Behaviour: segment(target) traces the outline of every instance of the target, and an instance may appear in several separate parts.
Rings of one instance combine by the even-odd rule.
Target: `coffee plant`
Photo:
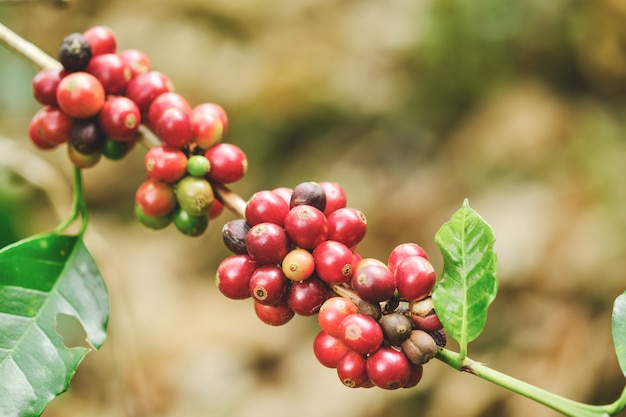
[[[468,357],[468,345],[484,331],[488,308],[498,293],[494,231],[466,200],[433,237],[443,256],[443,270],[437,275],[426,251],[416,243],[402,243],[390,251],[387,259],[366,258],[359,253],[358,246],[367,233],[367,218],[358,208],[348,206],[346,193],[339,183],[305,181],[292,188],[282,186],[256,192],[246,201],[227,187],[245,176],[248,161],[243,150],[223,140],[228,129],[228,114],[216,103],[203,103],[193,106],[174,90],[168,76],[151,67],[150,58],[138,50],[117,51],[115,35],[106,27],[98,26],[64,37],[56,60],[0,24],[0,40],[39,68],[32,82],[34,99],[42,105],[25,129],[33,145],[42,151],[63,146],[74,169],[74,194],[71,214],[53,230],[19,241],[0,250],[0,417],[39,416],[51,400],[66,390],[80,362],[91,349],[84,347],[67,348],[56,330],[59,315],[73,316],[84,326],[89,344],[97,350],[105,341],[109,316],[109,300],[104,280],[83,241],[90,217],[83,190],[82,170],[95,168],[101,159],[120,160],[138,145],[146,148],[144,162],[145,178],[135,193],[135,217],[142,225],[155,230],[174,227],[185,236],[200,236],[227,208],[238,216],[221,227],[224,244],[232,253],[217,266],[216,285],[222,295],[234,300],[252,299],[257,318],[271,326],[285,325],[295,316],[316,316],[320,329],[313,342],[313,354],[320,364],[337,372],[338,383],[353,388],[405,389],[418,385],[430,360],[437,359],[459,371],[474,375],[572,417],[614,416],[626,407],[626,390],[610,405],[591,405],[572,401],[499,372]],[[612,321],[613,340],[619,364],[626,377],[626,292],[614,302]],[[459,352],[446,349],[448,336],[458,342]],[[78,232],[68,233],[68,229],[78,223]]]

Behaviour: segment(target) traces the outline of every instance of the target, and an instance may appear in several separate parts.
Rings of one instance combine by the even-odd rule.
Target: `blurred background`
[[[155,69],[168,75],[178,91],[194,105],[209,101],[221,104],[229,114],[230,128],[226,140],[243,148],[249,158],[248,176],[231,187],[245,199],[255,191],[311,181],[338,181],[348,193],[348,205],[362,210],[368,218],[368,233],[358,252],[385,260],[395,244],[413,241],[425,247],[439,272],[442,260],[432,238],[465,199],[493,226],[497,239],[500,287],[482,336],[470,345],[470,356],[499,370],[572,399],[594,403],[612,403],[625,384],[613,352],[610,323],[613,300],[626,289],[626,3],[620,0],[568,0],[509,2],[502,0],[174,0],[70,0],[64,8],[49,0],[0,0],[0,21],[54,57],[64,36],[100,23],[114,29],[120,50],[132,48],[146,51]],[[315,318],[297,317],[279,329],[260,323],[249,301],[226,300],[215,288],[215,267],[228,254],[221,242],[220,227],[235,216],[226,212],[199,238],[184,237],[171,228],[157,233],[141,227],[132,217],[134,191],[143,179],[143,148],[137,148],[122,162],[105,161],[85,172],[86,192],[92,216],[86,242],[99,265],[111,295],[111,316],[108,339],[100,351],[87,355],[66,393],[51,402],[44,417],[244,417],[261,415],[310,417],[455,416],[549,417],[559,414],[472,376],[456,372],[435,360],[425,366],[423,380],[416,388],[390,392],[377,389],[352,390],[342,386],[334,371],[317,364],[311,342],[318,329]],[[31,95],[30,82],[37,69],[5,48],[0,48],[0,245],[52,228],[67,214],[71,201],[71,169],[64,150],[37,152],[27,139],[27,124],[38,107]]]

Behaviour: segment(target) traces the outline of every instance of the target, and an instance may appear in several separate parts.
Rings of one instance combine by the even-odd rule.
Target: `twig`
[[[16,52],[25,58],[39,69],[58,69],[63,67],[58,61],[51,57],[39,48],[18,35],[4,25],[0,23],[0,43],[3,43]]]

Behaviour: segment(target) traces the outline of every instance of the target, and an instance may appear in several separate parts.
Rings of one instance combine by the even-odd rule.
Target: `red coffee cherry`
[[[367,355],[374,352],[382,345],[383,339],[383,335],[382,330],[377,321],[371,317],[360,313],[349,315],[343,319],[340,325],[340,338],[344,344],[355,351],[363,355]]]
[[[375,265],[370,265],[358,269],[352,277],[351,282],[352,287],[358,295],[366,301],[373,302],[379,302],[387,300],[392,297],[396,289],[395,277],[387,267]]]
[[[325,282],[332,285],[346,283],[351,279],[354,269],[353,261],[354,257],[352,251],[347,246],[342,243],[331,240],[327,240],[317,245],[313,251],[313,256],[315,260],[315,267],[317,275]]]
[[[328,231],[327,220],[323,213],[318,209],[312,206],[306,205],[297,205],[291,209],[285,217],[284,226],[287,234],[293,243],[302,248],[308,249],[312,249],[326,240],[328,235]]]
[[[292,191],[292,189],[287,187],[278,187],[271,190],[271,191],[277,194],[278,194],[289,206],[291,197]]]
[[[177,182],[186,174],[187,156],[180,150],[164,145],[149,149],[144,158],[144,165],[149,177],[155,179],[172,184]]]
[[[285,255],[281,264],[283,272],[287,278],[293,281],[302,281],[312,276],[315,269],[315,262],[312,254],[307,250],[300,248],[295,248]]]
[[[211,208],[209,212],[209,217],[210,219],[214,219],[218,217],[223,212],[225,207],[224,206],[219,200],[215,199]]]
[[[31,143],[41,150],[47,150],[55,148],[57,145],[44,141],[37,130],[36,124],[37,120],[36,117],[33,117],[29,124],[28,132]]]
[[[246,204],[245,215],[247,222],[252,226],[264,222],[270,222],[278,225],[283,226],[285,217],[289,211],[289,206],[279,195],[271,191],[263,190],[253,194]]]
[[[341,332],[341,323],[343,319],[352,314],[355,314],[359,311],[357,305],[353,302],[345,298],[337,296],[329,298],[322,304],[318,313],[318,322],[322,330],[334,337],[340,338]]]
[[[290,244],[283,228],[273,223],[266,222],[252,226],[246,237],[246,244],[248,252],[259,265],[273,264],[274,265],[280,264],[285,255],[288,253]]]
[[[177,93],[173,92],[165,92],[156,97],[152,102],[149,108],[148,116],[148,120],[149,125],[152,129],[156,129],[157,126],[161,117],[165,111],[171,108],[176,108],[181,110],[189,116],[191,116],[192,112],[191,106],[186,99]]]
[[[333,212],[340,208],[346,207],[347,198],[344,190],[341,185],[335,182],[319,182],[319,186],[324,190],[326,197],[326,206],[323,212],[327,217]]]
[[[275,305],[280,301],[288,287],[288,280],[282,272],[281,268],[275,265],[264,265],[257,268],[252,275],[250,279],[249,286],[250,292],[253,298],[258,302],[262,304]]]
[[[219,290],[222,294],[228,298],[237,300],[250,298],[249,282],[253,272],[257,269],[257,265],[251,257],[247,255],[231,255],[222,261],[217,268],[216,279],[216,283]]]
[[[206,150],[205,155],[211,164],[211,170],[208,174],[208,178],[212,181],[225,184],[236,182],[244,176],[247,170],[248,163],[245,153],[238,147],[234,145],[226,143],[219,143]]]
[[[371,381],[377,386],[381,388],[391,390],[401,388],[407,383],[411,375],[411,367],[410,363],[404,354],[400,351],[386,347],[382,347],[368,357],[366,361],[366,371]]]
[[[93,26],[82,33],[84,37],[90,46],[93,57],[104,54],[115,53],[116,51],[117,44],[115,36],[112,30],[105,26]]]
[[[352,208],[340,208],[331,213],[328,217],[328,238],[343,243],[349,247],[354,247],[362,240],[366,233],[367,227],[367,221],[364,214],[359,210]]]
[[[56,68],[54,69],[44,69],[38,72],[34,77],[32,81],[32,89],[34,98],[43,105],[58,106],[56,98],[56,91],[61,80],[66,74],[64,70]]]
[[[135,200],[136,204],[139,204],[143,212],[150,216],[158,217],[167,215],[173,211],[177,204],[176,198],[173,188],[168,184],[152,179],[148,179],[141,184],[136,191]]]
[[[34,144],[41,148],[46,149],[45,145],[50,145],[47,149],[69,141],[71,137],[74,124],[74,120],[69,116],[56,107],[49,106],[45,106],[38,110],[31,120],[29,131],[31,133],[30,137]]]
[[[147,73],[151,71],[151,64],[147,56],[142,52],[138,50],[134,49],[130,49],[119,52],[118,55],[123,62],[128,66],[131,71],[131,79],[132,79],[141,74]]]
[[[121,94],[125,91],[128,84],[132,77],[132,73],[126,64],[120,59],[118,55],[111,53],[95,56],[91,59],[85,71],[95,76],[102,84],[107,94]]]
[[[410,369],[410,374],[409,378],[405,384],[404,384],[403,388],[411,388],[415,386],[421,381],[423,374],[423,366],[421,365],[417,365],[411,364]]]
[[[191,143],[193,133],[191,127],[190,116],[183,111],[177,108],[169,108],[163,113],[159,119],[155,129],[157,134],[163,141],[168,146],[176,148],[181,148]]]
[[[71,117],[80,118],[88,118],[96,115],[103,107],[105,100],[105,90],[99,80],[89,73],[83,72],[74,72],[66,76],[61,80],[57,89],[56,96],[57,102],[62,111]]]
[[[311,316],[317,313],[324,302],[329,298],[330,294],[328,287],[317,277],[314,275],[303,281],[293,281],[287,292],[286,298],[289,306],[296,314],[303,316]]]
[[[316,336],[313,342],[313,352],[318,361],[324,366],[330,368],[336,368],[340,359],[347,353],[348,349],[339,339],[328,334],[322,330]]]
[[[390,253],[387,264],[390,270],[395,273],[397,266],[401,261],[410,256],[421,256],[428,260],[428,255],[426,251],[420,246],[414,243],[404,243],[396,246]]]
[[[283,299],[274,305],[265,305],[255,301],[254,304],[254,309],[257,316],[263,323],[274,326],[280,326],[286,324],[294,317],[295,313],[288,307],[286,300]]]
[[[201,149],[207,149],[215,144],[220,142],[225,134],[227,126],[227,119],[226,114],[222,108],[216,104],[210,103],[204,103],[194,107],[191,118],[194,137],[194,141]]]
[[[161,73],[156,71],[150,71],[150,72],[139,74],[132,78],[128,84],[126,90],[126,96],[135,102],[139,108],[142,116],[146,116],[145,120],[147,120],[147,115],[152,101],[161,94],[173,90],[173,87],[168,77]]]
[[[400,297],[406,300],[418,300],[427,297],[432,290],[436,280],[436,273],[431,263],[426,259],[420,256],[410,256],[401,261],[397,266],[395,274],[397,288]]]
[[[369,386],[370,380],[366,368],[366,357],[352,350],[348,350],[337,363],[337,374],[342,383],[349,388],[356,388]]]
[[[98,116],[100,126],[105,135],[111,140],[121,142],[127,142],[134,139],[141,122],[141,117],[139,109],[133,101],[123,96],[109,96],[106,100]]]

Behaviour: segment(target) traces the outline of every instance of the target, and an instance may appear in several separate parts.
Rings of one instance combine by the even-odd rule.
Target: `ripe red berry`
[[[246,237],[246,245],[248,252],[259,265],[273,264],[274,265],[280,264],[285,255],[288,253],[290,244],[286,235],[282,227],[272,223],[267,222],[257,224],[251,228]]]
[[[191,142],[193,133],[191,127],[189,115],[182,110],[177,108],[170,108],[163,112],[163,113],[159,119],[155,129],[157,134],[163,141],[168,146],[176,148],[181,148],[187,145]]]
[[[189,116],[191,116],[192,112],[191,106],[186,99],[179,94],[174,92],[165,92],[156,97],[152,102],[149,109],[147,122],[152,129],[156,129],[161,117],[165,111],[171,108],[176,108],[181,110]]]
[[[39,147],[43,147],[39,144],[48,144],[52,147],[69,141],[71,137],[74,124],[74,120],[69,116],[56,107],[49,106],[45,106],[38,110],[31,120],[31,140]]]
[[[355,303],[345,298],[336,296],[327,299],[322,305],[318,313],[318,322],[322,330],[332,336],[339,338],[341,334],[341,323],[343,319],[350,315],[358,312],[358,308]]]
[[[366,368],[366,357],[352,350],[348,350],[338,362],[336,368],[338,377],[344,385],[350,388],[357,388],[367,386],[369,385],[370,381]]]
[[[42,138],[37,130],[36,124],[37,122],[37,118],[33,117],[29,124],[28,132],[31,143],[41,150],[47,150],[55,148],[57,145],[47,142]]]
[[[409,378],[405,384],[404,384],[403,388],[410,388],[415,386],[421,381],[423,374],[423,367],[422,365],[418,365],[410,364],[410,374]]]
[[[287,278],[293,281],[302,281],[310,277],[313,273],[315,269],[315,262],[312,254],[307,250],[300,248],[295,248],[285,255],[281,264],[283,272]]]
[[[313,351],[315,356],[322,365],[329,368],[336,368],[339,361],[348,351],[348,347],[343,344],[339,339],[328,334],[322,330],[315,336],[313,343]]]
[[[250,279],[249,286],[250,292],[253,298],[259,303],[264,304],[275,305],[280,301],[288,287],[288,280],[282,272],[281,268],[275,265],[264,265],[257,268],[252,275]]]
[[[371,381],[378,387],[391,390],[401,388],[407,383],[411,375],[411,367],[410,363],[406,357],[402,352],[392,348],[382,347],[368,357],[366,361],[366,367],[367,373]]]
[[[170,185],[153,179],[148,179],[141,184],[136,191],[135,198],[136,204],[139,204],[143,212],[150,216],[159,217],[164,216],[172,212],[177,203],[174,191]]]
[[[314,275],[303,281],[293,281],[286,295],[288,306],[297,314],[303,316],[311,316],[317,313],[322,305],[330,295],[330,291],[322,281]]]
[[[326,216],[328,216],[337,209],[346,207],[347,198],[344,190],[341,185],[335,182],[319,182],[319,186],[324,190],[326,197],[326,206],[323,211]]]
[[[40,71],[33,77],[32,84],[33,97],[40,103],[44,105],[48,105],[57,106],[56,91],[61,80],[65,75],[65,70],[56,68],[52,69],[44,69]]]
[[[353,261],[354,257],[352,251],[347,246],[342,243],[331,240],[327,240],[317,245],[313,251],[313,256],[315,260],[315,266],[316,272],[320,278],[325,282],[332,285],[346,283],[351,279],[354,269]]]
[[[215,182],[227,184],[237,181],[243,177],[246,173],[248,164],[246,154],[238,147],[228,143],[218,143],[206,150],[205,155],[211,164],[211,170],[208,174],[208,178]]]
[[[426,251],[420,246],[414,243],[403,243],[396,246],[390,253],[387,264],[390,270],[395,273],[397,266],[401,261],[410,256],[421,256],[428,260],[428,255]]]
[[[91,59],[86,69],[87,72],[95,76],[102,84],[107,94],[122,94],[125,90],[132,76],[132,73],[126,64],[115,54],[109,53],[96,56]]]
[[[285,217],[284,226],[287,234],[293,243],[302,248],[308,249],[312,249],[326,240],[328,235],[328,231],[327,220],[323,213],[318,209],[312,206],[306,205],[297,205],[291,209]]]
[[[187,157],[181,150],[164,145],[154,147],[148,150],[144,158],[144,166],[150,178],[155,179],[169,183],[176,183],[185,175],[186,171]]]
[[[126,96],[135,102],[139,108],[142,116],[146,115],[146,121],[149,108],[153,100],[161,94],[172,90],[173,87],[168,77],[161,73],[156,71],[151,71],[146,73],[140,74],[131,79],[126,88]]]
[[[382,330],[377,321],[371,317],[360,313],[349,315],[343,319],[340,325],[340,340],[350,348],[363,355],[369,354],[375,351],[382,345],[383,339],[383,335]]]
[[[138,130],[141,121],[141,117],[139,109],[133,101],[123,96],[109,96],[106,100],[98,116],[99,123],[102,130],[107,137],[113,141],[124,142],[133,140]]]
[[[284,299],[274,305],[265,305],[255,301],[254,304],[255,313],[260,320],[266,324],[274,326],[280,326],[289,322],[295,314],[289,307]]]
[[[209,212],[209,217],[210,219],[214,219],[218,217],[223,212],[225,208],[224,206],[219,200],[215,199],[211,208]]]
[[[436,273],[431,263],[426,259],[420,256],[411,256],[406,258],[398,264],[395,274],[396,284],[400,297],[409,301],[422,299],[429,295],[432,290],[436,280]]]
[[[63,112],[72,117],[79,118],[88,118],[96,115],[103,107],[105,100],[105,91],[99,80],[89,73],[83,72],[75,72],[68,75],[61,80],[58,86],[56,94],[57,103]]]
[[[366,234],[367,226],[367,221],[364,214],[360,211],[356,209],[347,207],[338,209],[331,213],[328,217],[328,239],[335,240],[343,243],[349,247],[353,247],[359,243]]]
[[[395,277],[387,267],[376,265],[370,265],[358,269],[352,277],[351,283],[352,287],[359,296],[365,300],[371,302],[379,302],[387,300],[392,297],[396,289]]]
[[[132,49],[122,51],[117,54],[123,62],[128,66],[131,71],[131,79],[135,78],[136,76],[150,72],[151,68],[151,64],[147,56],[142,52],[138,50]]]
[[[105,26],[93,26],[82,33],[91,48],[92,56],[96,56],[109,53],[115,53],[117,45],[115,36],[112,30]]]
[[[237,300],[240,299],[245,299],[250,297],[249,282],[253,272],[257,269],[257,265],[251,257],[247,255],[231,255],[222,261],[217,268],[216,279],[216,283],[219,290],[222,294],[228,298]]]
[[[264,222],[271,222],[283,226],[285,217],[289,211],[289,206],[279,195],[271,191],[263,190],[253,194],[246,204],[245,215],[247,222],[252,226]]]
[[[227,125],[227,119],[226,114],[222,108],[216,104],[210,103],[204,103],[194,107],[191,118],[194,137],[194,141],[201,149],[207,149],[213,145],[221,141],[226,131]]]
[[[271,190],[271,191],[277,194],[278,194],[289,206],[292,193],[292,189],[287,187],[278,187]]]

